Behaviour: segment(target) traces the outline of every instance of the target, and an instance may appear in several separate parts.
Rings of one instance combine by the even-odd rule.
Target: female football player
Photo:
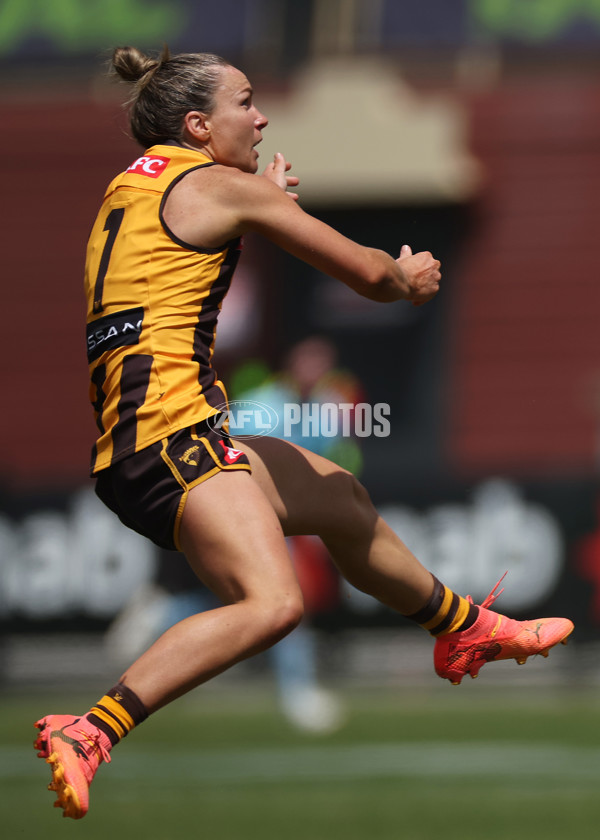
[[[360,245],[303,211],[294,190],[299,183],[285,157],[279,152],[259,176],[257,147],[269,122],[256,105],[252,88],[245,74],[217,56],[202,54],[150,57],[129,46],[114,51],[113,70],[133,87],[130,108],[132,134],[145,151],[109,185],[88,243],[85,284],[88,301],[88,350],[92,401],[99,430],[91,464],[99,497],[129,526],[165,548],[182,550],[198,578],[216,594],[223,606],[185,619],[166,631],[85,715],[51,714],[38,721],[37,750],[52,767],[52,784],[65,815],[78,819],[87,813],[90,784],[97,769],[119,740],[151,713],[243,659],[271,646],[294,628],[302,617],[302,597],[285,544],[285,535],[318,534],[339,569],[352,584],[422,626],[436,638],[434,661],[437,674],[457,684],[466,673],[474,677],[486,661],[511,658],[521,661],[566,639],[573,626],[566,618],[518,622],[488,610],[493,594],[480,607],[452,592],[424,568],[376,512],[366,491],[350,472],[290,442],[269,437],[232,441],[216,420],[227,408],[226,392],[211,364],[218,314],[238,260],[243,234],[255,232],[365,297],[382,303],[401,300],[417,306],[429,302],[439,290],[441,264],[428,252],[413,254],[406,244],[397,259],[377,249]],[[362,156],[369,153],[369,127],[362,125],[355,137],[357,174]]]

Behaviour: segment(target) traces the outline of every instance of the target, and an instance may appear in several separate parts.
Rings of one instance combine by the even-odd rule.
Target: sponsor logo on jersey
[[[130,173],[142,175],[153,178],[156,178],[160,176],[170,161],[170,159],[166,157],[154,155],[145,155],[140,157],[130,165],[126,172]]]
[[[142,328],[144,312],[143,307],[137,307],[132,309],[124,310],[107,315],[89,323],[87,327],[87,347],[88,363],[93,362],[101,356],[103,352],[123,346],[138,344]]]

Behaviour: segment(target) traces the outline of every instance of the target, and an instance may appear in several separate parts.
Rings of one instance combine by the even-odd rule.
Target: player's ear
[[[211,126],[207,115],[198,111],[190,111],[185,115],[183,129],[186,136],[193,141],[204,143],[209,140],[211,132]]]

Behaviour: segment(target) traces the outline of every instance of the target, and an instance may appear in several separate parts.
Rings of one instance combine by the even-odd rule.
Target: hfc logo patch
[[[170,159],[165,157],[154,155],[146,155],[140,157],[129,166],[126,173],[132,173],[142,175],[153,178],[156,178],[160,176],[170,161]]]

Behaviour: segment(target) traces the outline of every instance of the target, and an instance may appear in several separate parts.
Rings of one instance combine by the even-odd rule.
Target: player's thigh
[[[225,603],[233,603],[249,598],[275,600],[301,601],[301,595],[280,524],[270,502],[247,471],[218,473],[192,489],[187,496],[180,527],[180,542],[187,559],[197,576]]]
[[[252,478],[259,486],[274,508],[286,535],[303,534],[316,534],[326,539],[342,533],[359,536],[374,528],[378,516],[366,491],[353,475],[328,459],[287,441],[276,438],[263,437],[259,438],[237,438],[235,444],[247,454],[252,468]]]

